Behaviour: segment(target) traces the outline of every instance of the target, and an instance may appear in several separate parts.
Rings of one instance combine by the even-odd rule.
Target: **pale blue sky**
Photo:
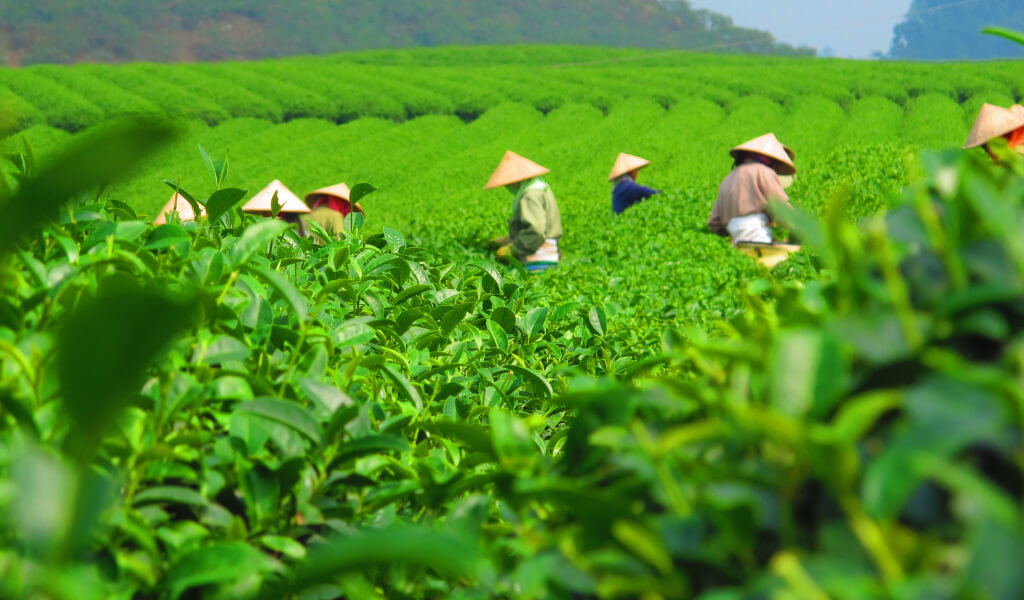
[[[732,17],[737,25],[771,31],[777,40],[796,45],[808,45],[821,50],[827,46],[833,48],[839,57],[869,58],[873,51],[887,52],[891,44],[893,27],[901,21],[909,8],[912,0],[690,0],[691,5],[697,8],[705,8]]]

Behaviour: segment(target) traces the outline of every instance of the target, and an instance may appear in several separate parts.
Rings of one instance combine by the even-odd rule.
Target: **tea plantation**
[[[930,152],[959,146],[982,102],[1008,105],[1024,94],[1020,63],[909,64],[724,56],[568,47],[511,47],[371,52],[247,63],[39,67],[0,71],[0,112],[6,128],[0,207],[0,596],[36,598],[390,598],[1015,599],[1024,595],[1024,578],[1011,557],[1024,556],[1024,324],[1023,167],[1015,156],[999,167],[960,151]],[[703,227],[733,145],[772,130],[796,152],[793,227],[806,249],[769,273]],[[482,185],[507,148],[546,165],[564,217],[563,265],[536,278],[494,262],[485,242],[503,232],[511,197]],[[324,246],[297,235],[286,223],[244,215],[239,203],[276,177],[301,195],[324,184],[365,182],[366,226]],[[613,219],[606,173],[621,150],[652,159],[640,182],[667,192]],[[171,191],[164,178],[209,208],[207,220],[150,226]]]

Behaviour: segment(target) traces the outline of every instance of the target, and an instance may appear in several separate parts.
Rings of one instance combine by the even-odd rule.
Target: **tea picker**
[[[540,177],[551,171],[513,152],[508,151],[486,185],[486,190],[504,187],[515,196],[512,208],[513,216],[508,222],[509,236],[495,241],[501,246],[497,253],[499,260],[513,255],[529,271],[535,273],[557,265],[560,258],[558,242],[563,232],[558,204],[550,186]]]
[[[365,211],[359,203],[351,204],[351,190],[344,182],[335,185],[319,189],[307,194],[305,200],[307,205],[312,207],[312,212],[301,219],[304,223],[315,222],[331,235],[339,238],[344,231],[344,218],[353,212],[357,212],[365,216]]]
[[[636,179],[640,170],[650,165],[650,161],[637,156],[621,153],[614,164],[608,180],[613,183],[612,198],[612,207],[614,214],[619,215],[632,206],[662,192],[637,184]]]
[[[772,230],[774,219],[768,202],[773,199],[789,205],[789,198],[785,190],[792,183],[796,170],[793,152],[781,143],[772,132],[744,143],[732,149],[730,153],[734,159],[733,169],[720,185],[717,198],[708,221],[709,228],[717,234],[730,237],[733,244],[742,251],[758,258],[760,263],[770,267],[786,259],[790,253],[799,250],[799,246],[776,242]]]
[[[1014,149],[1019,153],[1024,154],[1024,107],[1016,104],[1009,109],[985,103],[982,107],[977,119],[963,147],[966,150],[981,147],[997,162],[998,158],[991,146],[992,142],[1000,138],[1005,139],[1009,147]]]
[[[276,193],[279,207],[279,217],[286,222],[299,224],[299,235],[306,236],[305,229],[300,219],[300,215],[311,213],[310,208],[295,194],[280,181],[275,179],[262,190],[250,199],[241,209],[246,212],[258,214],[268,217],[273,214],[273,198]]]

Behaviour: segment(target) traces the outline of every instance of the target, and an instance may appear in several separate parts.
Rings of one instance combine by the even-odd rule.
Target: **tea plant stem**
[[[35,393],[35,406],[38,408],[40,401],[36,371],[17,347],[4,340],[0,339],[0,351],[4,352],[18,363],[26,377],[29,379],[32,388]]]
[[[664,456],[658,458],[655,467],[656,474],[677,516],[686,516],[692,513],[692,507],[666,464],[666,460]],[[653,456],[658,456],[657,443],[653,440],[651,434],[641,421],[635,421],[631,424],[630,429],[644,451]]]
[[[851,495],[846,495],[840,500],[851,528],[874,563],[885,581],[890,584],[900,581],[904,578],[903,570],[895,556],[887,544],[885,535],[880,528],[864,511],[859,502]]]
[[[945,232],[934,203],[927,195],[917,194],[914,200],[914,207],[924,226],[933,249],[945,263],[947,273],[950,275],[952,286],[959,291],[967,286],[967,278],[958,248],[952,247],[952,240]]]
[[[922,346],[924,339],[917,322],[906,284],[900,270],[887,235],[887,228],[882,218],[876,217],[869,222],[868,229],[869,242],[878,259],[887,290],[901,328],[910,349],[916,351]]]
[[[772,570],[787,583],[795,598],[802,600],[830,600],[829,596],[813,579],[803,566],[797,556],[789,552],[782,552],[772,560]]]
[[[281,397],[284,397],[286,391],[289,383],[292,379],[298,363],[304,355],[301,351],[305,343],[308,329],[308,321],[303,321],[300,326],[299,337],[296,343],[289,359],[287,372],[283,378],[278,392]]]
[[[240,274],[240,271],[236,270],[230,274],[229,278],[217,299],[216,303],[218,306],[222,305],[227,295],[232,289]]]

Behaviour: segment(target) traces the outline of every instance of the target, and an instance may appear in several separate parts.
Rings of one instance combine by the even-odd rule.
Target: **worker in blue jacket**
[[[636,179],[639,170],[649,165],[651,161],[632,155],[623,153],[618,156],[608,180],[614,184],[612,194],[612,207],[615,214],[619,215],[628,208],[654,195],[660,194],[663,192],[637,184]]]

